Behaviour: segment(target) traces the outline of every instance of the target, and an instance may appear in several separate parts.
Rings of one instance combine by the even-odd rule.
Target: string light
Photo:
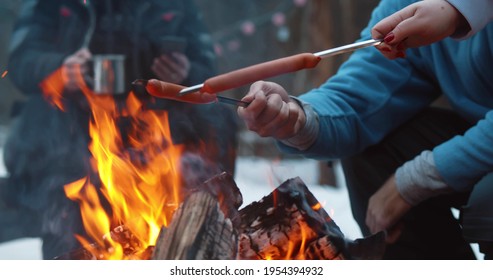
[[[242,24],[241,29],[243,33],[244,34],[250,36],[248,35],[252,35],[256,32],[254,23],[250,21],[247,21]]]
[[[277,28],[276,39],[280,42],[287,42],[292,34],[287,24],[289,14],[297,10],[292,8],[302,8],[307,5],[308,0],[286,0],[280,3],[273,11],[250,18],[234,24],[227,25],[227,27],[216,31],[212,34],[215,42],[215,47],[214,47],[216,55],[220,56],[224,55],[224,51],[225,49],[231,52],[238,51],[241,47],[241,40],[238,38],[242,36],[249,37],[254,36],[258,29],[263,29],[270,24]],[[222,46],[223,44],[227,46],[224,49]]]
[[[298,7],[302,7],[306,5],[308,0],[293,0],[294,5]]]
[[[272,22],[275,26],[279,27],[284,25],[286,21],[286,18],[284,13],[282,12],[275,12],[272,17]]]

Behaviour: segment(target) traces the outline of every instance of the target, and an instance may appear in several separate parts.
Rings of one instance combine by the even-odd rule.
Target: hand
[[[86,48],[84,48],[79,50],[75,53],[69,56],[63,61],[61,73],[64,84],[66,90],[70,91],[74,91],[79,90],[81,86],[85,83],[84,80],[88,73],[88,63],[92,56],[91,52]]]
[[[251,85],[248,94],[241,100],[252,103],[246,108],[238,107],[238,114],[244,121],[248,129],[255,132],[263,137],[273,137],[279,140],[287,139],[292,137],[305,125],[306,119],[305,113],[298,103],[291,99],[283,87],[277,84],[270,82],[259,81]]]
[[[395,177],[393,174],[380,189],[370,198],[366,218],[366,224],[372,233],[376,233],[383,230],[387,230],[387,242],[391,243],[395,242],[402,232],[402,224],[399,224],[399,220],[411,209],[411,205],[404,200],[396,188]]]
[[[160,56],[155,58],[151,67],[152,71],[156,74],[157,78],[163,81],[172,83],[177,84],[181,84],[188,76],[190,69],[190,62],[186,56],[182,53],[175,52],[170,54]]]
[[[376,47],[381,51],[383,55],[390,59],[394,59],[398,57],[405,57],[405,49],[428,45],[441,40],[453,34],[457,30],[467,26],[468,23],[459,11],[445,0],[425,0],[410,5],[380,21],[371,30],[372,37],[376,39],[384,39],[385,42]]]

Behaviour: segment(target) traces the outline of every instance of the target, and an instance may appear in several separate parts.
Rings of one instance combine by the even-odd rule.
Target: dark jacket
[[[166,42],[180,40],[186,43],[185,53],[191,63],[191,71],[184,85],[191,85],[200,83],[215,73],[213,49],[210,37],[204,30],[204,26],[192,0],[169,1],[105,0],[92,1],[72,0],[52,0],[48,1],[28,0],[22,7],[12,35],[10,50],[9,75],[14,83],[25,93],[39,93],[39,83],[51,73],[61,66],[65,58],[74,53],[83,46],[86,35],[91,31],[91,15],[96,18],[97,24],[88,48],[93,54],[108,53],[116,53],[125,54],[128,84],[135,79],[140,78],[149,79],[155,77],[150,69],[153,58],[159,55],[162,48],[167,49]]]

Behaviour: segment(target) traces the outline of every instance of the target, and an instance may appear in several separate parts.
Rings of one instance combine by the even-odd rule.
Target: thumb
[[[272,82],[264,82],[260,85],[262,86],[262,91],[264,92],[266,96],[275,94],[279,95],[284,102],[289,102],[290,100],[289,96],[284,88],[280,85],[276,83]]]
[[[257,81],[252,84],[251,85],[247,93],[241,100],[246,102],[250,102],[254,100],[256,95],[260,92],[263,94],[265,94],[263,90],[265,81]]]
[[[415,38],[417,34],[422,33],[422,31],[427,29],[426,25],[423,25],[421,21],[417,20],[414,18],[410,18],[403,21],[396,26],[392,32],[394,36],[393,40],[388,42],[390,45],[404,44],[403,48],[410,48],[422,46],[421,45],[418,40],[413,40],[410,38]]]
[[[92,55],[88,48],[83,48],[79,50],[74,54],[78,57],[82,59],[89,59],[93,56]]]

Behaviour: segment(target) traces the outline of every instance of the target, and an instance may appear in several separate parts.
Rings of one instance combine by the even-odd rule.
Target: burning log
[[[78,249],[56,257],[55,260],[104,260],[105,256],[101,254],[97,254],[96,252],[116,250],[115,249],[110,241],[117,242],[123,249],[123,253],[126,259],[143,260],[150,259],[154,250],[154,246],[148,246],[147,248],[143,248],[138,240],[124,224],[116,227],[109,233],[102,237],[104,247],[96,243],[90,243],[87,247]]]
[[[237,208],[242,204],[242,197],[230,174],[223,173],[205,182],[202,186],[191,191],[191,193],[174,214],[172,221],[168,228],[162,231],[156,243],[152,259],[170,259],[221,260],[235,259],[237,246],[237,233],[234,224],[238,224],[237,220],[238,216]]]
[[[354,242],[346,239],[339,228],[317,201],[300,178],[294,178],[283,183],[269,195],[260,200],[249,205],[240,211],[241,221],[238,259],[378,259],[383,255],[384,245],[384,233],[365,239],[361,239]]]
[[[192,194],[187,201],[182,204],[176,213],[170,226],[158,239],[158,245],[154,251],[153,259],[231,259],[235,256],[236,250],[236,236],[231,221],[225,217],[221,211],[217,200],[213,196],[206,192],[198,192]]]
[[[288,179],[270,194],[259,201],[255,202],[238,211],[242,203],[242,196],[231,175],[222,172],[196,187],[187,188],[184,200],[174,214],[168,228],[163,227],[155,245],[144,249],[125,226],[119,226],[103,238],[110,238],[123,246],[125,255],[130,259],[193,259],[197,260],[266,259],[320,259],[331,260],[354,259],[378,259],[382,257],[385,249],[385,235],[381,233],[353,241],[346,239],[340,229],[319,203],[300,178]],[[100,259],[84,248],[61,257],[57,259]]]

